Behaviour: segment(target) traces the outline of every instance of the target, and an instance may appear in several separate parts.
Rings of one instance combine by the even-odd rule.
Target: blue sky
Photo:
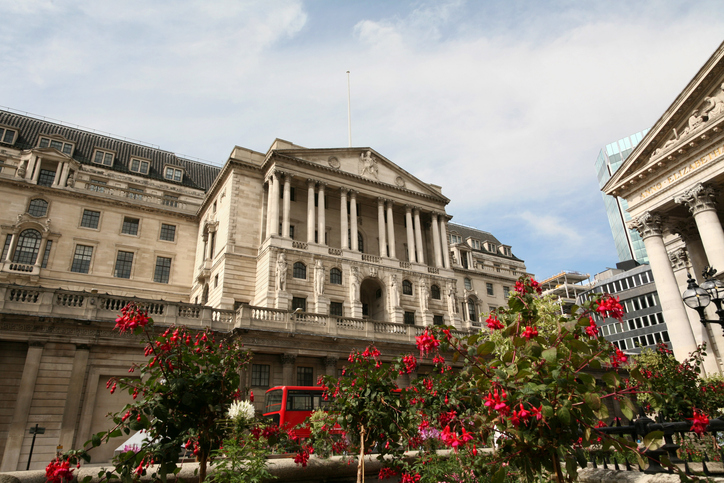
[[[370,146],[424,181],[440,185],[452,201],[447,210],[457,222],[490,231],[515,252],[540,279],[564,269],[595,273],[617,263],[616,255],[592,165],[603,145],[651,126],[724,39],[724,3],[717,1],[413,1],[262,0],[258,1],[90,1],[0,0],[0,105],[155,144],[164,149],[222,164],[235,144],[264,152],[277,136],[307,147],[347,146],[347,88],[345,71],[351,70],[353,146]]]

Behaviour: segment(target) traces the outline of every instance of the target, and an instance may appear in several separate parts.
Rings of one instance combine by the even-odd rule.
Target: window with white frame
[[[156,260],[156,264],[154,274],[154,282],[159,283],[169,283],[172,258],[158,256]]]
[[[450,243],[453,244],[461,243],[462,241],[462,237],[459,235],[450,233]]]
[[[95,164],[99,164],[107,166],[112,166],[114,158],[114,153],[109,151],[105,151],[100,149],[96,149],[93,157],[93,161]]]
[[[77,245],[76,246],[71,267],[71,272],[88,274],[92,258],[93,250],[93,246]]]
[[[134,253],[132,252],[118,251],[114,274],[115,277],[119,278],[123,278],[130,279],[131,275]]]
[[[16,140],[17,131],[7,128],[0,126],[0,142],[7,144],[14,144],[15,138]]]
[[[480,250],[481,248],[481,243],[479,240],[471,239],[471,245],[473,249]]]
[[[135,172],[142,174],[148,174],[150,165],[149,161],[138,159],[133,157],[130,162],[129,167],[130,171]]]
[[[166,166],[164,172],[164,176],[166,179],[178,182],[181,182],[183,178],[183,169],[170,166]]]
[[[72,154],[74,145],[66,141],[41,136],[39,139],[39,144],[37,145],[41,148],[45,148],[49,147],[57,150],[69,156],[73,155]]]

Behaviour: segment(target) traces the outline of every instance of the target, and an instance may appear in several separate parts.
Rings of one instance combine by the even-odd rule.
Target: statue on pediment
[[[724,112],[724,83],[720,86],[720,90],[715,96],[709,97],[704,98],[705,107],[703,109],[703,113],[709,120],[720,115]]]
[[[360,153],[360,175],[373,177],[374,179],[378,179],[378,170],[377,161],[369,150],[364,153]]]
[[[699,114],[699,110],[695,108],[688,120],[688,125],[684,130],[681,135],[682,137],[687,135],[691,133],[703,125],[704,121],[703,116]]]

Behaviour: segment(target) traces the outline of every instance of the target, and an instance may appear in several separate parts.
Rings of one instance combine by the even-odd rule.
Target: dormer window
[[[97,149],[94,154],[93,159],[93,163],[99,164],[107,166],[113,166],[114,154],[111,152]]]
[[[142,174],[148,174],[150,165],[149,161],[132,158],[129,167],[130,171],[135,172]]]
[[[459,235],[454,234],[450,234],[450,243],[453,244],[457,244],[462,242],[462,237]]]
[[[38,146],[41,148],[45,148],[49,147],[57,150],[69,156],[73,155],[72,154],[73,148],[73,144],[65,141],[48,137],[40,137]]]
[[[471,245],[473,249],[480,250],[481,248],[481,242],[478,240],[472,239],[471,241]]]
[[[0,126],[0,142],[7,144],[13,144],[16,138],[17,131]]]
[[[497,247],[496,245],[492,243],[488,243],[488,247],[487,248],[489,252],[496,253],[497,251]]]
[[[170,166],[166,166],[164,172],[164,176],[166,179],[178,182],[181,182],[183,178],[183,171],[182,169]]]

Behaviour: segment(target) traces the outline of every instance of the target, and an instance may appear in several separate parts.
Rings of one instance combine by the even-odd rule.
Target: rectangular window
[[[114,276],[118,278],[123,278],[130,279],[134,253],[132,252],[118,251],[117,258],[115,267]]]
[[[16,131],[9,129],[1,127],[0,128],[0,142],[2,142],[6,144],[13,144],[14,142]]]
[[[100,150],[96,150],[93,158],[93,162],[97,164],[108,166],[112,166],[113,164],[114,154],[110,152]]]
[[[312,367],[297,367],[297,386],[314,386],[314,375]]]
[[[143,200],[143,198],[144,190],[139,188],[132,187],[128,186],[126,193],[126,197],[133,199],[142,200]]]
[[[165,206],[174,207],[178,207],[179,199],[178,197],[172,195],[164,194],[164,195],[162,199],[162,204]]]
[[[408,325],[414,325],[415,323],[415,313],[413,312],[404,312],[404,323]]]
[[[510,293],[510,288],[507,286],[503,286],[503,291],[504,297],[507,299],[509,297]]]
[[[251,385],[257,387],[269,387],[270,373],[270,365],[260,364],[253,364],[252,366]]]
[[[170,275],[171,262],[172,258],[162,257],[158,256],[156,260],[156,264],[154,274],[154,282],[161,283],[169,283]],[[130,275],[130,268],[129,273]]]
[[[37,183],[40,186],[48,186],[48,187],[52,186],[54,181],[56,172],[51,170],[40,169],[40,171]]]
[[[176,226],[162,223],[160,233],[160,240],[167,241],[171,241],[171,242],[175,241]]]
[[[486,287],[487,293],[489,296],[493,296],[494,294],[493,284],[491,283],[486,283]]]
[[[180,182],[183,178],[183,170],[179,168],[175,168],[170,166],[167,166],[164,171],[164,177],[169,180],[174,180],[172,181]]]
[[[306,298],[297,297],[293,297],[292,300],[292,310],[301,309],[302,312],[306,312]]]
[[[451,234],[450,236],[450,240],[451,244],[457,244],[462,242],[462,239],[460,235]]]
[[[343,303],[341,302],[330,302],[330,315],[335,316],[343,316]]]
[[[42,261],[41,268],[47,268],[50,253],[52,245],[52,240],[47,240],[46,245],[45,251],[43,255]]]
[[[131,162],[129,167],[130,171],[139,173],[144,174],[148,174],[149,170],[149,166],[150,166],[148,161],[131,158]]]
[[[433,318],[433,324],[438,326],[444,324],[444,320],[442,315],[434,315]]]
[[[92,257],[93,250],[92,246],[77,245],[75,251],[73,260],[71,268],[71,272],[82,273],[89,274],[89,269]]]
[[[73,145],[69,143],[64,142],[57,140],[52,140],[46,137],[41,137],[39,141],[39,147],[42,148],[49,147],[57,150],[69,156],[72,154]]]
[[[136,218],[124,217],[122,228],[122,233],[132,235],[138,235],[138,231],[140,222],[140,220]]]
[[[84,208],[80,226],[88,228],[97,229],[99,225],[100,212],[86,209]]]

